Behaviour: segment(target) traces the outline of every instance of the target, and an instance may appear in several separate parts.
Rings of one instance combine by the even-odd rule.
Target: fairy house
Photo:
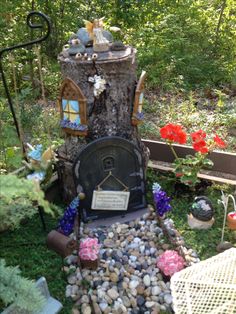
[[[58,171],[63,197],[69,201],[78,193],[82,191],[86,194],[82,205],[84,219],[101,217],[127,210],[131,211],[146,207],[145,192],[145,170],[147,165],[149,153],[147,149],[141,141],[137,126],[143,119],[142,107],[145,71],[137,81],[135,56],[136,50],[119,42],[114,42],[111,33],[103,29],[102,20],[97,20],[92,23],[86,23],[87,28],[79,29],[78,33],[73,35],[58,57],[61,68],[63,80],[58,101],[61,114],[61,126],[65,136],[65,143],[58,149]]]

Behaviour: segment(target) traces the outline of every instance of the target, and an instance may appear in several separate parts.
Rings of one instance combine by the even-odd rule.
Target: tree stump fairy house
[[[86,28],[82,28],[70,38],[69,45],[64,46],[63,50],[58,57],[63,78],[58,101],[61,114],[61,127],[65,134],[65,142],[58,150],[58,172],[62,190],[63,198],[68,201],[82,191],[86,194],[82,203],[84,220],[101,217],[117,214],[125,210],[132,211],[146,207],[145,192],[145,172],[149,155],[148,150],[141,141],[138,131],[137,126],[143,119],[142,106],[145,75],[144,71],[138,81],[136,74],[135,49],[120,42],[114,42],[111,33],[103,29],[102,19],[92,22],[86,22]]]

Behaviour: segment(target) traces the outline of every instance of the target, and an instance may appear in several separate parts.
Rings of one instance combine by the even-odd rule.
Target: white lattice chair
[[[232,314],[236,313],[236,248],[232,248],[224,252],[208,259],[200,262],[173,275],[171,279],[171,288],[173,299],[173,309],[176,314]]]

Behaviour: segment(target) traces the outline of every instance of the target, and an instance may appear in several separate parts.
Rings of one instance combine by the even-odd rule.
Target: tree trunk
[[[87,137],[81,139],[70,135],[66,136],[65,144],[58,151],[61,162],[61,166],[64,170],[61,171],[61,180],[63,183],[63,190],[67,189],[66,194],[72,195],[76,192],[72,188],[73,182],[72,165],[82,148],[97,139],[114,136],[126,139],[138,149],[141,155],[143,167],[145,169],[148,161],[149,151],[141,141],[138,131],[137,126],[132,126],[131,121],[135,92],[135,88],[137,83],[135,55],[136,50],[128,46],[125,51],[112,51],[105,53],[101,53],[97,60],[93,62],[88,60],[78,61],[73,57],[65,58],[61,53],[58,58],[60,64],[63,78],[70,78],[79,86],[84,95],[87,100],[87,111],[88,133]],[[94,96],[94,84],[90,82],[89,78],[94,77],[94,75],[98,75],[106,81],[106,89],[97,97]],[[88,55],[91,55],[89,48],[87,48]]]

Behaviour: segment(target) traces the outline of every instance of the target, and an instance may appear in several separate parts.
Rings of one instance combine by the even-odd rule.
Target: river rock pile
[[[162,311],[172,311],[172,298],[170,288],[170,282],[165,280],[156,265],[157,261],[157,257],[171,247],[164,239],[163,231],[158,225],[156,219],[150,219],[151,214],[146,214],[139,219],[123,224],[117,223],[105,228],[101,227],[91,230],[84,226],[83,231],[83,237],[97,237],[101,246],[99,267],[95,270],[81,269],[76,265],[77,259],[77,255],[72,255],[67,258],[68,266],[64,267],[68,274],[68,284],[66,288],[66,296],[72,298],[75,302],[73,313],[78,313],[89,314],[94,312],[95,314],[108,313],[118,314],[125,313],[136,314],[140,313],[149,314],[156,314]]]

